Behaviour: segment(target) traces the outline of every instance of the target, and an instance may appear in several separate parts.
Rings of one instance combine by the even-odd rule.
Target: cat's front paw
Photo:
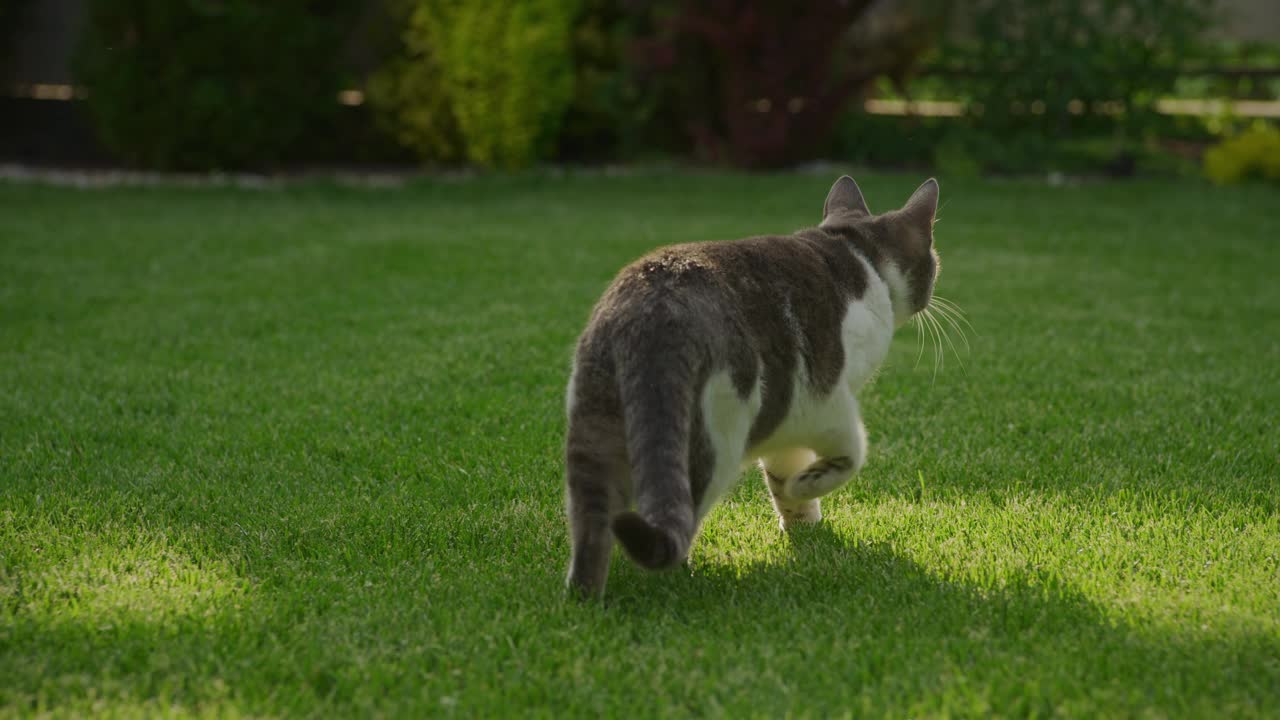
[[[822,520],[820,501],[814,500],[796,503],[789,502],[785,503],[781,502],[775,503],[775,509],[778,515],[780,528],[786,532],[791,526],[816,523]]]
[[[792,525],[816,523],[822,519],[820,501],[816,499],[799,499],[792,497],[789,491],[789,481],[766,470],[765,475],[774,507],[779,519],[779,525],[785,531]]]
[[[817,461],[803,471],[792,477],[785,484],[784,493],[787,498],[802,501],[812,500],[827,494],[847,483],[852,476],[856,465],[851,458],[844,456],[836,456]]]

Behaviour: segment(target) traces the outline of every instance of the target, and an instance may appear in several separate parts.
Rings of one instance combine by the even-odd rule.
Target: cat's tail
[[[695,516],[689,474],[689,445],[695,392],[693,363],[679,357],[689,351],[685,348],[669,347],[670,352],[647,352],[644,360],[629,363],[627,358],[618,358],[620,392],[636,510],[617,514],[612,521],[613,532],[633,560],[649,569],[665,569],[681,563],[688,554],[695,529]],[[654,362],[654,356],[661,357],[662,362]]]

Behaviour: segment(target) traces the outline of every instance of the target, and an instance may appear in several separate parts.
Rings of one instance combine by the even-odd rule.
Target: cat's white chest
[[[849,303],[841,328],[841,337],[844,354],[843,382],[851,391],[855,391],[869,380],[886,356],[891,342],[894,330],[893,320],[894,316],[888,288],[873,272],[872,280],[862,298]]]

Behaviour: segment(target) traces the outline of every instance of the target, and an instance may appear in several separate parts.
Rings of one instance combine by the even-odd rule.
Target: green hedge
[[[102,142],[128,163],[162,169],[263,169],[324,154],[323,145],[337,140],[330,136],[338,109],[336,94],[342,86],[338,60],[355,4],[329,0],[90,0],[87,25],[76,61],[78,80],[89,89],[88,105]]]
[[[0,0],[0,78],[7,78],[8,63],[10,62],[13,51],[13,36],[18,24],[18,20],[23,10],[22,6],[26,0]]]
[[[889,23],[879,39],[855,44],[841,28],[862,28],[866,3],[822,2],[799,16],[782,0],[729,3],[747,21],[768,9],[787,23],[712,21],[717,4],[706,0],[666,0],[652,4],[606,0],[376,0],[373,6],[341,0],[87,0],[89,15],[78,58],[78,81],[88,87],[90,111],[104,144],[132,164],[163,169],[270,169],[300,162],[354,158],[349,149],[370,147],[371,114],[397,143],[428,162],[514,168],[545,160],[608,160],[662,151],[762,165],[787,164],[809,152],[875,163],[945,165],[952,168],[1017,172],[1046,164],[1063,139],[1113,138],[1118,159],[1148,137],[1169,132],[1172,121],[1148,111],[1153,100],[1172,85],[1199,38],[1213,0],[1110,0],[1083,4],[1065,0],[912,0],[900,19],[936,18],[927,23]],[[959,29],[927,63],[941,96],[966,99],[974,113],[946,122],[914,121],[904,126],[840,109],[869,78],[891,76],[904,90],[944,21]],[[334,102],[339,88],[360,84],[359,77],[344,77],[343,58],[358,17],[386,19],[393,52],[375,47],[365,60],[386,58],[366,84],[370,105],[352,111]],[[756,46],[773,48],[780,61],[760,64]],[[931,87],[918,82],[908,90],[918,98]],[[19,1],[0,0],[0,19]],[[894,48],[908,48],[904,62],[895,62]],[[1110,115],[1081,111],[1107,105]]]
[[[950,89],[967,96],[978,125],[997,133],[1007,129],[1042,131],[1058,136],[1075,132],[1094,132],[1105,128],[1136,129],[1160,93],[1172,88],[1180,65],[1196,51],[1216,0],[1105,0],[1094,3],[1075,0],[955,0],[953,17],[962,27],[942,49],[939,66],[960,72],[950,80]]]
[[[577,0],[515,0],[503,3],[415,0],[403,38],[404,52],[371,82],[371,98],[399,139],[427,161],[448,162],[462,158],[484,167],[520,167],[549,156],[555,148],[558,127],[573,97],[572,28],[578,9]]]

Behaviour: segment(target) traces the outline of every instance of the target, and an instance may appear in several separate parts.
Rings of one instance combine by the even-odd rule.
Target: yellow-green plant
[[[450,160],[462,157],[481,166],[512,168],[525,166],[547,155],[573,94],[573,69],[571,59],[571,32],[578,0],[513,0],[505,3],[486,0],[416,0],[403,38],[407,56],[387,68],[371,85],[373,100],[385,110],[400,141],[428,160]]]
[[[461,159],[464,154],[461,138],[444,78],[440,53],[433,31],[443,25],[443,2],[416,2],[406,20],[407,26],[402,34],[403,52],[370,76],[367,89],[370,101],[377,111],[379,124],[391,133],[401,145],[411,150],[425,161],[447,163]]]
[[[1204,158],[1204,172],[1214,182],[1220,184],[1234,183],[1252,177],[1259,177],[1272,181],[1280,181],[1280,128],[1273,124],[1258,120],[1245,130],[1225,140],[1206,151]]]

